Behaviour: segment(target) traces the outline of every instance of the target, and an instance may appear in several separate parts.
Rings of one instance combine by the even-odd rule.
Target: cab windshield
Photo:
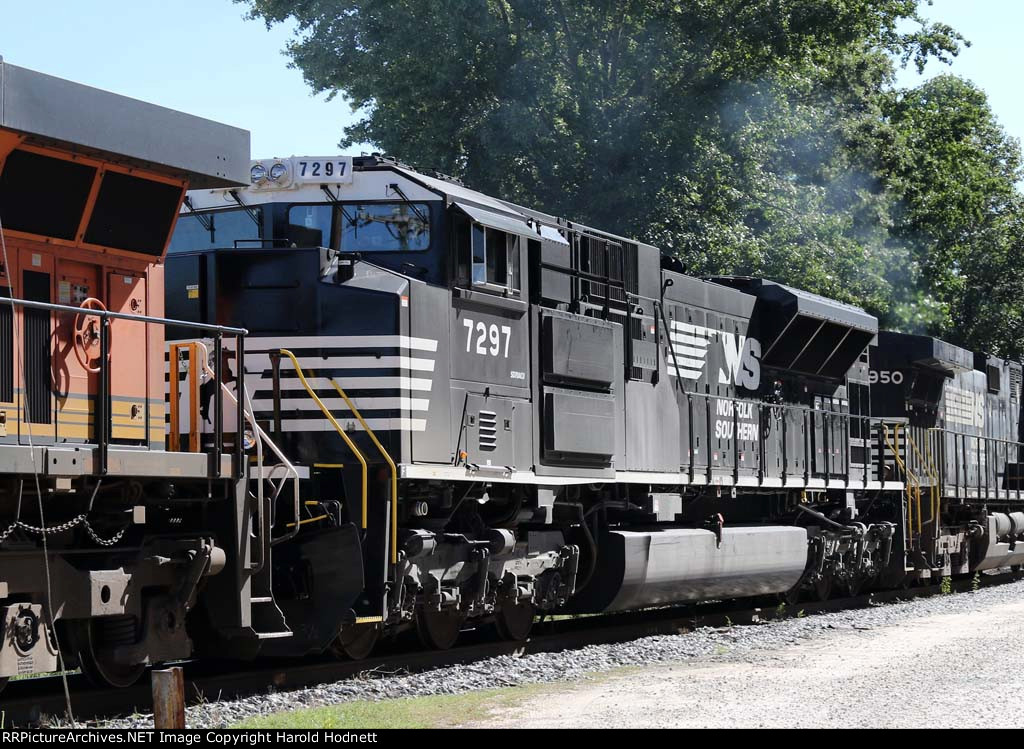
[[[242,208],[222,210],[200,213],[184,214],[179,217],[167,252],[172,253],[220,248],[247,247],[259,246],[262,236],[262,207],[252,206],[249,212]]]
[[[346,205],[341,209],[342,221],[341,249],[345,252],[405,252],[427,250],[430,244],[429,209],[426,204],[403,203],[358,204]]]
[[[328,204],[298,205],[290,207],[288,214],[288,239],[297,246],[319,246],[336,248],[344,252],[378,253],[389,252],[416,252],[430,249],[430,207],[424,203],[395,202],[391,203],[349,203],[336,207]]]

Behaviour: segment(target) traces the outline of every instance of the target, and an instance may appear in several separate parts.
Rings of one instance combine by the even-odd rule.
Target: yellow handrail
[[[893,454],[898,466],[904,473],[907,478],[905,490],[907,498],[907,519],[906,528],[909,542],[914,527],[913,518],[913,486],[916,481],[916,478],[903,461],[896,446],[890,439],[888,425],[882,424],[884,440]],[[895,424],[893,427],[893,438],[898,444],[898,437],[901,425]]]
[[[912,448],[914,453],[928,477],[933,478],[924,458],[912,437],[910,429],[906,431],[905,439],[908,445]],[[922,513],[920,505],[920,486],[918,489],[917,524],[919,535],[923,530]],[[932,517],[934,517],[934,501],[932,493],[934,489],[934,484],[930,492],[930,507],[932,511]]]
[[[935,489],[934,495],[935,507],[933,515],[936,519],[936,525],[941,512],[941,487],[942,477],[933,453],[933,444],[937,445],[938,442],[940,429],[936,428],[929,429],[929,438],[926,453],[928,460],[934,475]]]
[[[388,464],[391,471],[391,556],[392,564],[397,564],[397,526],[398,522],[397,503],[397,467],[387,451],[380,442],[373,431],[363,418],[353,402],[334,378],[329,378],[332,384],[359,422]]]
[[[929,494],[930,500],[930,523],[937,524],[936,505],[936,498],[939,491],[938,483],[939,477],[931,459],[927,458],[923,455],[908,431],[907,434],[907,439],[919,461],[920,461],[931,482]],[[918,521],[920,533],[921,527],[920,509],[919,512]]]
[[[280,353],[290,359],[293,365],[301,383],[307,392],[336,430],[361,464],[361,477],[362,481],[361,496],[362,519],[361,524],[362,529],[367,529],[367,464],[364,457],[351,439],[337,421],[326,406],[308,383],[297,359],[293,353],[285,349],[279,349]]]

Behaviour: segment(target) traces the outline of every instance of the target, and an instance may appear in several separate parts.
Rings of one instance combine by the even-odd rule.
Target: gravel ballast
[[[925,617],[957,617],[1012,604],[1024,604],[1024,582],[1016,582],[965,593],[931,597],[861,609],[770,622],[760,625],[712,629],[705,628],[678,635],[648,637],[629,642],[590,646],[563,652],[498,657],[468,665],[455,665],[417,674],[375,675],[291,691],[197,705],[187,709],[188,728],[223,728],[254,717],[282,711],[332,705],[355,700],[376,700],[449,694],[530,684],[585,680],[589,674],[608,672],[627,666],[682,664],[694,665],[771,662],[800,669],[799,659],[790,659],[776,651],[794,652],[804,647],[829,654],[828,639],[843,636],[843,648],[835,654],[838,660],[858,650],[871,651],[871,638],[881,631],[894,630]],[[993,642],[986,638],[967,638],[961,645],[963,652],[944,653],[949,665],[934,675],[932,685],[921,684],[919,690],[929,702],[953,672],[985,674],[989,656],[993,668],[1010,668],[1006,660],[1007,642]],[[103,723],[106,728],[152,728],[152,716],[142,715]],[[857,697],[856,684],[852,683],[834,695],[817,695],[822,703],[848,704]],[[883,696],[885,702],[907,701],[908,697],[902,686],[897,690],[898,673],[888,673],[894,692]],[[747,714],[731,724],[727,719],[714,725],[770,725]],[[896,666],[895,654],[884,654],[878,667],[890,671]],[[816,724],[787,712],[788,725]],[[721,701],[710,696],[709,711],[721,715]],[[1008,641],[1019,642],[1024,630],[1024,617],[1019,628]],[[1015,662],[1023,660],[1024,646],[1017,645]],[[835,725],[851,725],[848,719],[837,717]],[[1006,711],[995,699],[991,709]],[[909,708],[905,705],[899,714],[906,715]],[[702,714],[703,708],[696,706],[696,714]]]

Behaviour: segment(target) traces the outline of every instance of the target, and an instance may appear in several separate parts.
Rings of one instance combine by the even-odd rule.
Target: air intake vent
[[[497,447],[497,414],[494,412],[481,410],[479,413],[479,450],[494,451]]]
[[[13,360],[14,350],[12,309],[5,303],[0,300],[0,402],[7,403],[14,403],[13,374]],[[7,298],[5,293],[0,299]]]
[[[24,321],[23,338],[25,369],[25,384],[27,400],[27,421],[36,424],[52,424],[51,399],[50,335],[50,312],[45,310],[26,309],[23,314]],[[33,271],[23,271],[23,284],[25,297],[32,301],[50,303],[50,275]]]
[[[1015,366],[1011,366],[1009,370],[1010,376],[1010,398],[1012,402],[1018,402],[1020,397],[1023,376],[1022,375],[1022,370]]]

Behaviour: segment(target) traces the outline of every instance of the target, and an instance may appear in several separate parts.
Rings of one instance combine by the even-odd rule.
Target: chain
[[[0,533],[0,545],[2,545],[13,532],[17,527],[17,523],[15,523],[10,526],[2,533]]]
[[[82,514],[60,525],[47,528],[32,526],[21,521],[15,521],[14,526],[27,532],[39,535],[54,535],[64,532],[73,528],[85,521],[86,516]]]
[[[128,525],[124,527],[108,540],[103,539],[97,535],[84,516],[82,516],[85,529],[92,540],[98,545],[106,547],[112,547],[122,538],[128,529]]]
[[[98,545],[106,547],[114,546],[124,535],[128,529],[127,525],[109,539],[103,539],[97,534],[88,522],[86,514],[82,514],[62,524],[48,528],[43,528],[30,525],[21,521],[16,521],[0,534],[0,544],[3,544],[16,529],[20,529],[26,532],[38,535],[54,535],[65,532],[79,525],[83,525],[90,538]]]

